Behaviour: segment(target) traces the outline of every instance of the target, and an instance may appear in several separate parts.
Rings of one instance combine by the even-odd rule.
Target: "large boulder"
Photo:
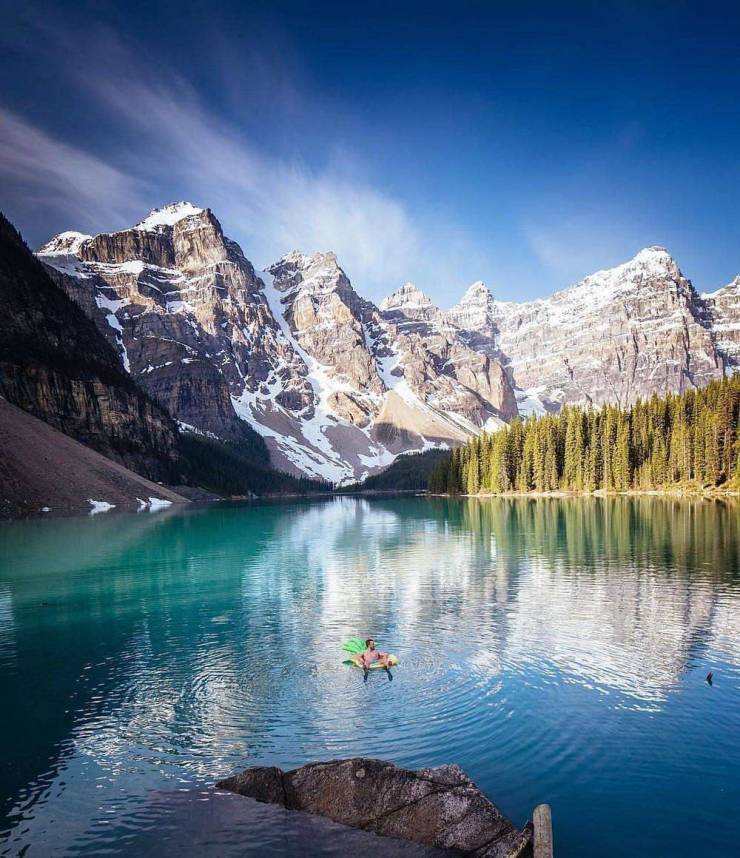
[[[325,816],[338,823],[439,848],[451,849],[478,858],[513,858],[524,854],[531,840],[531,824],[520,831],[492,804],[458,766],[450,765],[413,771],[379,760],[354,758],[324,763],[314,763],[286,772],[274,767],[253,767],[218,783],[217,787],[261,801],[279,804],[289,809]]]

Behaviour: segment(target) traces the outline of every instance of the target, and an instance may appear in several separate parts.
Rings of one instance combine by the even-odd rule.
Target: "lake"
[[[176,844],[180,855],[386,854],[376,837],[352,850],[341,832],[237,797],[207,797],[214,781],[250,764],[297,766],[311,760],[360,755],[385,758],[410,767],[458,762],[511,820],[522,825],[540,801],[552,804],[557,856],[664,856],[728,855],[738,846],[740,773],[740,503],[662,498],[453,499],[406,497],[209,506],[148,513],[0,523],[0,854],[18,855],[163,855]],[[391,681],[383,671],[363,672],[342,666],[342,641],[371,635],[402,660]]]

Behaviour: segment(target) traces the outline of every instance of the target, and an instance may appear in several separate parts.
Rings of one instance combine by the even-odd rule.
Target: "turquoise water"
[[[0,523],[0,853],[34,855],[167,854],[168,837],[182,855],[350,854],[347,843],[260,806],[251,816],[227,796],[205,801],[214,780],[250,764],[298,765],[310,760],[355,755],[381,756],[412,767],[457,761],[512,819],[521,825],[541,800],[552,804],[557,856],[689,856],[732,853],[737,849],[740,773],[740,505],[659,499],[477,500],[344,498],[322,502],[209,507],[156,513]],[[382,670],[369,675],[341,666],[343,639],[371,634],[402,659],[391,681]],[[374,840],[365,854],[385,854]]]

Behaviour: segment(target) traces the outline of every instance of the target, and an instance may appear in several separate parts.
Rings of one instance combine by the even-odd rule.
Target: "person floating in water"
[[[366,677],[370,667],[373,663],[377,662],[388,671],[394,665],[389,654],[378,651],[374,640],[371,638],[365,641],[366,649],[358,655],[359,665],[363,668]]]

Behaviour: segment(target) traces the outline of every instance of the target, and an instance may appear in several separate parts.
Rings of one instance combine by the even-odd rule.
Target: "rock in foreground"
[[[278,804],[290,809],[321,815],[339,823],[383,835],[456,851],[479,858],[513,858],[524,854],[530,843],[532,830],[530,823],[521,831],[502,815],[458,766],[448,765],[414,771],[400,768],[388,762],[359,758],[312,764],[287,772],[275,767],[253,767],[218,783],[217,787],[261,801]]]

